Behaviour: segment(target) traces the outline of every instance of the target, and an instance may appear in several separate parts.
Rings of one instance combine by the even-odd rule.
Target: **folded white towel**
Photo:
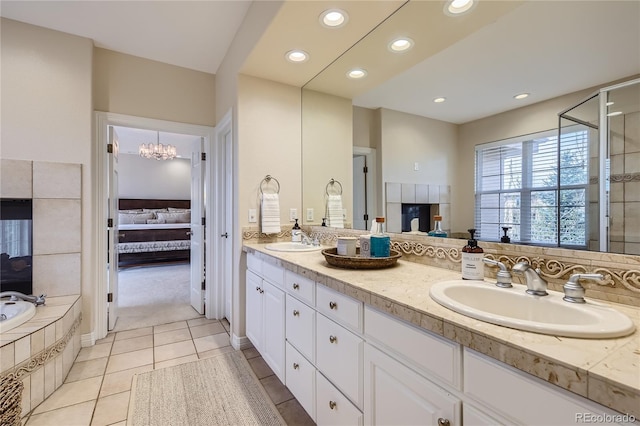
[[[344,219],[343,214],[342,199],[341,195],[332,194],[328,196],[327,204],[328,218],[328,225],[331,227],[340,228],[344,228]]]
[[[261,223],[262,227],[261,232],[266,234],[281,233],[280,218],[279,194],[267,194],[263,193],[261,196]]]

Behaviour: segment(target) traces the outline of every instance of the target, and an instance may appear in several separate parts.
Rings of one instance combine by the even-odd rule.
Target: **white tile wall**
[[[77,199],[33,199],[33,255],[69,253],[80,253],[81,249],[81,201]]]
[[[33,198],[56,198],[81,199],[81,164],[54,163],[44,162],[33,162]]]
[[[79,294],[81,291],[81,257],[80,253],[69,253],[63,254],[38,255],[34,257],[33,273],[34,277],[34,286],[33,290],[34,294],[40,294],[44,293],[50,296],[58,296]]]
[[[0,194],[2,198],[32,198],[32,162],[28,161],[0,159]]]

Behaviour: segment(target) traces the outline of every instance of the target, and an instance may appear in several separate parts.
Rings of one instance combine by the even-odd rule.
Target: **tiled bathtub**
[[[62,385],[80,349],[81,297],[78,295],[47,298],[46,304],[37,308],[35,316],[27,322],[5,333],[0,334],[0,378],[12,374],[24,383],[22,398],[22,417],[26,415]]]

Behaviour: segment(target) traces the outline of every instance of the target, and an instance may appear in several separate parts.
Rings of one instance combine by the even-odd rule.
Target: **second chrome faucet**
[[[549,294],[546,291],[548,283],[539,275],[541,270],[532,268],[527,262],[518,262],[512,268],[513,272],[524,274],[526,284],[527,288],[526,293],[537,296],[545,296]]]

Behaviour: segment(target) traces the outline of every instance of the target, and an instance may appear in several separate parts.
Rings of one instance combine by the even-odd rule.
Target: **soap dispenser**
[[[302,240],[302,234],[301,229],[298,223],[298,219],[295,219],[295,223],[292,229],[291,236],[292,234],[292,242],[301,242]]]
[[[482,248],[478,246],[478,243],[474,236],[476,229],[467,229],[471,237],[468,241],[468,244],[462,248],[462,278],[470,280],[484,280],[484,265],[483,260],[484,256],[484,252]]]

